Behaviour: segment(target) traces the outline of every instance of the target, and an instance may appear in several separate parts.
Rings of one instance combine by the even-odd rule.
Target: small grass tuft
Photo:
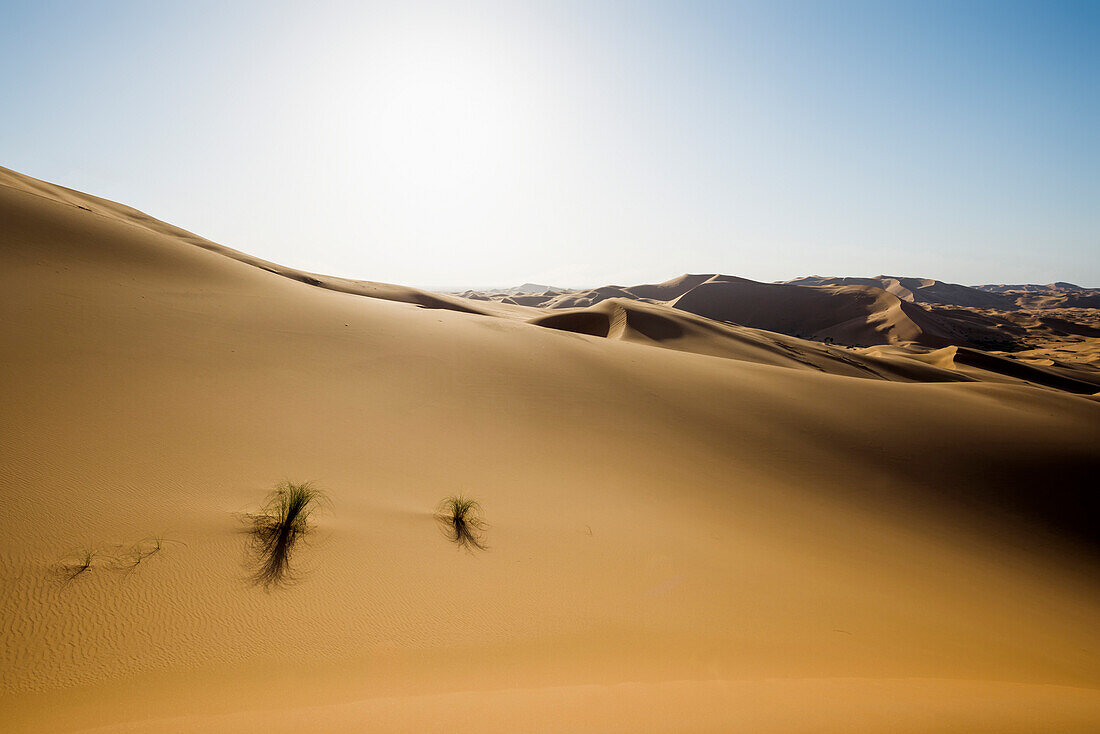
[[[166,543],[176,543],[186,546],[184,542],[165,538],[158,536],[153,536],[141,540],[129,547],[126,551],[119,554],[115,560],[117,569],[130,573],[146,559],[159,553],[163,550]]]
[[[459,494],[447,497],[441,501],[437,507],[435,517],[445,535],[450,541],[467,550],[487,550],[482,537],[488,526],[482,518],[482,509],[478,501]]]
[[[268,589],[290,583],[293,579],[290,561],[292,552],[297,542],[311,530],[310,518],[319,506],[327,501],[325,494],[308,483],[299,484],[284,482],[276,487],[259,513],[245,515],[250,527],[250,548],[254,568],[251,577],[253,582]]]
[[[166,543],[175,543],[180,545],[187,546],[185,542],[166,538],[159,536],[153,536],[140,541],[137,547],[137,551],[143,558],[154,555],[162,551]]]
[[[78,552],[78,557],[77,561],[73,566],[73,577],[87,571],[91,568],[94,557],[98,554],[96,550],[85,547]]]
[[[58,561],[55,567],[56,572],[64,579],[62,586],[66,585],[93,568],[93,562],[99,554],[99,550],[86,546],[81,546]]]

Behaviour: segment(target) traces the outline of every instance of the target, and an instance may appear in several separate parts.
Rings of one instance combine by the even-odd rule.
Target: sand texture
[[[7,732],[1096,732],[1100,726],[1100,590],[1097,586],[1096,490],[1100,467],[1100,386],[1091,337],[993,354],[940,333],[944,320],[920,303],[873,284],[780,285],[704,275],[589,300],[558,291],[561,309],[518,302],[518,295],[463,297],[302,273],[241,254],[117,204],[0,170],[0,731]],[[248,519],[278,482],[312,482],[329,496],[294,555],[292,583],[268,589],[251,582]],[[463,550],[448,540],[433,514],[441,498],[460,492],[481,500],[485,550]],[[1025,331],[1047,317],[1089,325],[1059,300],[1060,318],[1014,307]],[[800,338],[779,328],[813,314],[825,326]],[[979,304],[946,306],[984,318]]]

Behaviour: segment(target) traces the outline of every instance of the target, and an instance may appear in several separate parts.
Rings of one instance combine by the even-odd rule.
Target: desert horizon
[[[423,286],[415,284],[411,286],[431,291],[458,295],[467,292],[487,294],[516,295],[540,294],[546,291],[584,291],[595,290],[602,287],[625,287],[620,285],[606,284],[590,284],[586,286],[566,286],[523,282],[518,285],[477,286],[463,285]],[[988,283],[965,285],[946,282],[947,285],[966,287],[993,292],[1053,290],[1100,290],[1100,286],[1083,286],[1065,281],[1059,280],[1044,284],[1034,283]],[[895,280],[924,281],[930,283],[945,283],[945,281],[933,278],[906,276],[889,276],[880,274],[876,276],[828,276],[814,275],[798,276],[789,280],[761,281],[773,284],[795,283],[801,281],[834,281],[843,280],[878,281]],[[703,273],[678,273],[673,277],[697,276]],[[708,273],[712,275],[734,276],[727,273]]]
[[[230,734],[470,732],[482,734],[1090,734],[1100,730],[1100,245],[1096,89],[1100,14],[1085,2],[661,2],[638,4],[501,2],[110,3],[8,3],[0,13],[0,463],[0,734]]]

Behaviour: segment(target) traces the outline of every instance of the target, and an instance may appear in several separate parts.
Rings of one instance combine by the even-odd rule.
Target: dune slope
[[[608,314],[605,335],[541,327],[503,312],[471,313],[460,299],[282,271],[116,205],[8,173],[0,180],[0,417],[0,730],[24,732],[432,731],[448,727],[495,732],[718,731],[1091,731],[1100,716],[1100,611],[1089,487],[1100,468],[1100,402],[1049,388],[982,381],[918,383],[850,376],[774,363],[762,332],[753,336],[756,361],[647,345],[669,337],[665,313]],[[296,557],[298,583],[268,592],[249,584],[241,518],[283,479],[315,481],[332,500]],[[431,514],[440,498],[457,491],[479,497],[489,523],[485,552],[463,553],[444,538]],[[116,561],[158,535],[162,549],[127,569]],[[58,570],[85,548],[95,552],[88,571],[70,579]],[[686,318],[682,338],[711,340],[702,322]],[[827,363],[832,355],[803,353],[792,339],[792,357]]]

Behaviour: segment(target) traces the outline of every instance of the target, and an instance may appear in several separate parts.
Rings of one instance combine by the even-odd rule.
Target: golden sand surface
[[[117,204],[0,170],[0,708],[0,731],[15,732],[1094,732],[1100,724],[1100,591],[1096,584],[1095,487],[1100,471],[1100,407],[1093,368],[951,346],[918,350],[893,343],[853,350],[715,321],[662,304],[616,299],[554,315],[531,308],[300,273],[232,251]],[[315,483],[329,498],[295,556],[295,583],[268,590],[249,583],[246,515],[284,480]],[[432,514],[441,498],[458,492],[480,500],[487,523],[484,551],[464,552],[445,538]]]

